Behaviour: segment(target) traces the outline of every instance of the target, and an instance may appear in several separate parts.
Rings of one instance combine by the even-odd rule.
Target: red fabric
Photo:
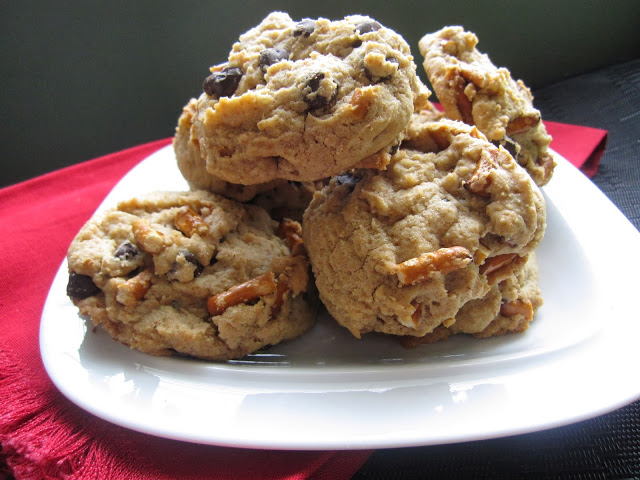
[[[48,378],[40,358],[38,341],[40,315],[50,284],[71,241],[82,225],[88,220],[104,197],[124,174],[151,153],[170,143],[171,139],[163,139],[70,167],[0,190],[0,222],[2,226],[0,278],[0,480],[14,475],[18,479],[102,479],[152,480],[241,479],[349,479],[370,455],[372,451],[320,452],[247,450],[190,444],[158,438],[124,429],[92,416],[74,405],[61,395]],[[552,147],[579,167],[585,166],[594,173],[606,139],[605,131],[546,122],[554,139]]]
[[[589,127],[570,125],[556,122],[546,121],[544,123],[548,133],[554,138],[550,146],[557,152],[583,171],[588,177],[592,178],[597,172],[600,160],[606,146],[608,131]]]

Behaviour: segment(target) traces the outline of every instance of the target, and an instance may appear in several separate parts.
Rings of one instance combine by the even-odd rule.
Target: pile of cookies
[[[433,342],[457,333],[485,337],[525,331],[541,304],[535,251],[545,232],[545,202],[539,188],[551,178],[555,162],[548,149],[550,141],[528,88],[476,50],[477,37],[459,27],[448,27],[423,37],[419,44],[426,72],[445,111],[434,108],[427,88],[420,82],[409,46],[401,36],[367,16],[355,15],[336,21],[324,19],[293,21],[286,13],[274,12],[236,41],[225,63],[211,67],[199,98],[189,100],[178,120],[174,144],[178,167],[192,190],[187,192],[159,192],[125,201],[89,221],[70,245],[68,258],[70,276],[67,293],[82,312],[119,342],[154,355],[181,354],[212,360],[238,359],[263,347],[303,335],[314,324],[318,296],[332,317],[356,337],[372,332],[397,336],[407,346]]]

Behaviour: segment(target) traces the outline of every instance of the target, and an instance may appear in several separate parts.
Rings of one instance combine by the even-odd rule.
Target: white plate
[[[40,343],[44,365],[55,385],[74,403],[103,419],[141,432],[198,443],[269,449],[354,449],[428,445],[489,438],[535,431],[582,420],[618,408],[640,397],[640,348],[640,315],[637,307],[640,234],[595,186],[561,157],[554,178],[545,189],[548,213],[547,234],[538,252],[544,305],[526,334],[487,339],[457,338],[407,351],[392,339],[372,335],[357,341],[325,315],[307,336],[242,361],[218,364],[179,358],[159,358],[136,352],[111,340],[100,328],[95,331],[78,313],[65,294],[68,270],[64,261],[51,287],[42,315]],[[147,190],[186,190],[170,146],[151,155],[124,177],[102,204],[102,209]]]

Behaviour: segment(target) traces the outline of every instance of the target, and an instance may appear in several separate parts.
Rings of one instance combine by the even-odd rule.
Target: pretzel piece
[[[474,260],[468,249],[460,246],[454,246],[452,247],[444,247],[432,252],[429,252],[396,265],[394,271],[397,275],[400,282],[404,285],[412,285],[423,282],[437,275],[444,275],[458,269],[463,268]]]
[[[128,306],[133,306],[142,300],[151,286],[153,274],[152,274],[151,269],[146,269],[137,275],[116,286],[116,300],[123,305]]]
[[[523,133],[538,125],[541,119],[540,114],[538,113],[531,113],[522,115],[511,120],[507,125],[506,130],[506,134],[510,136],[516,134]]]
[[[164,248],[164,237],[163,233],[151,227],[148,221],[144,220],[136,220],[131,227],[136,241],[142,250],[152,254],[160,253]]]
[[[180,209],[175,218],[174,221],[175,226],[184,234],[188,237],[192,237],[194,234],[205,235],[209,230],[209,226],[200,215],[187,206]]]
[[[509,253],[486,258],[483,264],[479,268],[480,274],[489,275],[514,261],[518,255],[515,253]]]
[[[216,316],[221,314],[229,307],[253,300],[276,291],[277,287],[274,273],[270,271],[265,273],[233,287],[224,292],[209,297],[207,301],[207,309],[212,316]]]
[[[498,150],[495,150],[483,151],[472,175],[464,184],[464,186],[468,191],[481,197],[489,197],[490,195],[489,189],[492,179],[490,175],[491,171],[497,168],[498,164],[497,160]]]
[[[507,317],[511,317],[519,314],[522,315],[527,322],[531,321],[533,318],[533,307],[531,302],[527,299],[517,299],[510,302],[506,302],[502,303],[500,310],[500,314]]]

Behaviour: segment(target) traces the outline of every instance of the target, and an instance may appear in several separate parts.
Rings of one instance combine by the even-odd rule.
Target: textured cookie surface
[[[540,242],[544,234],[546,210],[543,198],[537,186],[506,150],[494,146],[474,127],[448,120],[429,122],[416,114],[416,120],[408,132],[410,136],[396,153],[385,171],[357,170],[351,175],[338,176],[324,189],[315,195],[304,216],[303,234],[313,268],[320,297],[331,315],[357,337],[371,331],[401,335],[423,336],[445,322],[451,323],[461,307],[471,300],[485,296],[492,286],[511,276]]]
[[[507,68],[497,68],[486,55],[477,50],[478,37],[458,26],[452,26],[424,36],[419,43],[419,49],[424,58],[423,66],[448,117],[476,126],[491,141],[501,144],[511,152],[520,164],[524,166],[538,185],[545,185],[552,175],[556,163],[548,149],[551,139],[547,133],[538,110],[534,108],[531,92],[521,80],[514,80]]]
[[[408,347],[414,347],[421,344],[428,344],[445,339],[452,335],[459,334],[470,334],[478,338],[485,338],[513,333],[521,333],[527,330],[537,311],[542,305],[543,301],[538,281],[538,266],[534,251],[526,256],[526,261],[513,270],[513,274],[493,285],[484,297],[470,301],[461,308],[455,317],[455,321],[447,324],[438,326],[434,331],[422,337],[402,337],[402,343]]]
[[[265,346],[296,337],[311,327],[315,313],[305,297],[308,281],[308,263],[301,244],[299,223],[284,221],[278,225],[260,207],[244,206],[207,192],[160,192],[122,202],[117,207],[91,219],[81,230],[71,244],[67,255],[70,275],[67,292],[82,314],[89,316],[95,325],[101,325],[114,339],[141,351],[156,355],[178,353],[206,359],[223,360],[242,357]]]
[[[279,179],[268,182],[249,185],[241,185],[228,182],[206,171],[206,161],[201,155],[199,141],[193,135],[192,129],[194,116],[196,115],[196,99],[191,99],[184,107],[177,124],[173,145],[179,170],[188,183],[192,190],[205,190],[222,195],[228,198],[242,202],[250,202],[266,209],[272,217],[280,219],[286,217],[301,221],[302,213],[309,203],[314,192],[322,186],[322,181],[310,182],[300,182]]]
[[[410,121],[412,112],[426,103],[429,93],[419,81],[410,48],[401,36],[368,17],[355,15],[336,21],[325,19],[294,21],[285,13],[275,12],[266,17],[260,24],[242,35],[234,45],[226,63],[211,67],[212,74],[203,83],[204,92],[197,101],[197,114],[194,120],[194,136],[199,142],[209,172],[229,182],[248,185],[280,178],[299,181],[314,181],[338,174],[358,164],[382,167],[388,162],[391,147],[398,144],[402,131]]]

